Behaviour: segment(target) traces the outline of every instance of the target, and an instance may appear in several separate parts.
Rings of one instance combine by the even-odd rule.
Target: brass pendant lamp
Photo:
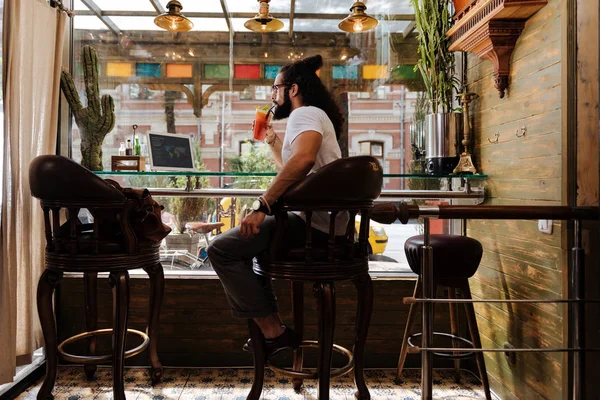
[[[154,23],[161,28],[174,32],[185,32],[191,30],[193,27],[193,23],[188,18],[181,14],[182,6],[180,2],[176,0],[171,0],[167,5],[168,12],[161,14],[154,19]]]
[[[365,12],[367,8],[365,4],[360,1],[356,1],[350,8],[351,14],[339,23],[338,28],[346,32],[355,33],[364,32],[374,28],[378,25],[378,20],[366,14]]]
[[[250,19],[243,24],[248,29],[252,31],[261,33],[272,32],[277,31],[283,28],[283,23],[279,20],[272,17],[269,13],[269,4],[270,0],[256,0],[260,3],[259,13],[255,17]]]

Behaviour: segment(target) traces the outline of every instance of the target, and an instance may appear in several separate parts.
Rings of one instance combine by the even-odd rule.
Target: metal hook
[[[525,136],[527,131],[527,127],[526,126],[522,126],[522,127],[515,130],[515,135],[519,138],[523,137]]]
[[[490,138],[488,138],[488,141],[493,144],[497,144],[499,139],[499,133],[496,133],[494,136],[494,140],[490,140]]]

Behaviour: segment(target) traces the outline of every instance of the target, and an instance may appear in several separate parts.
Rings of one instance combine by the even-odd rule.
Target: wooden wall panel
[[[248,337],[246,320],[233,318],[221,285],[217,279],[167,279],[165,283],[165,295],[161,315],[159,343],[159,354],[164,365],[196,367],[217,366],[252,366],[252,355],[245,353],[240,349]],[[366,350],[366,366],[373,368],[392,368],[396,367],[409,306],[402,304],[402,297],[412,296],[415,280],[374,280],[374,310]],[[58,322],[59,340],[84,331],[83,282],[78,278],[67,277],[62,281],[58,296]],[[354,286],[348,282],[342,282],[336,285],[337,311],[335,338],[337,344],[350,348],[354,335],[354,323],[356,306]],[[148,279],[130,279],[131,295],[129,319],[130,328],[144,330],[147,319],[148,295]],[[100,279],[98,285],[98,316],[100,328],[111,327],[112,295],[106,279]],[[311,285],[305,286],[305,332],[308,339],[317,337],[316,308]],[[291,303],[288,281],[275,281],[275,288],[284,321],[291,323]],[[449,332],[448,307],[436,307],[436,329]],[[127,360],[128,365],[148,365],[145,352],[138,356]],[[408,355],[407,367],[418,367],[420,359],[418,355]],[[100,351],[108,351],[110,340],[109,336],[101,338]],[[307,355],[309,364],[315,365],[316,351],[309,349]],[[82,346],[74,345],[72,352],[84,351]],[[281,355],[282,364],[290,361],[288,355]],[[437,366],[451,367],[453,363],[445,361]],[[339,365],[344,361],[336,357],[334,361]],[[137,344],[133,338],[128,347]],[[415,329],[420,330],[420,317]],[[467,363],[466,368],[473,368],[472,364]],[[463,320],[463,332],[467,325]]]
[[[511,60],[510,85],[505,99],[499,99],[493,84],[492,64],[469,54],[467,77],[470,91],[480,95],[473,103],[473,123],[475,134],[475,159],[482,172],[490,175],[487,184],[489,204],[513,204],[558,205],[562,203],[563,153],[562,124],[563,120],[562,63],[562,35],[561,0],[551,1],[529,20],[517,44]],[[471,282],[473,297],[503,299],[551,299],[563,297],[565,247],[562,242],[560,221],[556,220],[552,236],[537,231],[537,221],[467,221],[467,233],[481,242],[484,248],[484,257],[477,273]],[[507,343],[515,347],[563,347],[563,325],[566,315],[564,306],[553,304],[476,304],[483,347],[502,348]],[[566,368],[561,353],[518,353],[514,364],[502,353],[488,353],[486,360],[493,390],[504,399],[562,399],[565,392],[562,381]],[[524,126],[527,130],[523,138],[516,135]],[[489,143],[497,136],[498,144]]]

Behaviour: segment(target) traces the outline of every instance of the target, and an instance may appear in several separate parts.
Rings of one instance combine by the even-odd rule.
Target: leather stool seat
[[[340,376],[353,370],[357,389],[355,400],[371,400],[364,376],[364,354],[367,335],[373,307],[373,291],[368,262],[368,237],[370,214],[375,199],[379,196],[383,182],[383,171],[377,159],[369,156],[358,156],[336,160],[324,166],[287,190],[274,207],[276,226],[270,248],[258,257],[253,269],[256,274],[266,278],[268,283],[272,279],[283,279],[291,281],[292,312],[294,321],[294,328],[301,341],[301,346],[294,351],[292,368],[283,368],[267,363],[272,370],[291,377],[294,389],[299,392],[304,379],[318,379],[317,399],[326,400],[330,398],[330,381],[332,376]],[[357,289],[357,306],[353,349],[349,350],[333,343],[336,317],[335,283],[343,280],[351,280]],[[252,318],[248,321],[254,357],[254,383],[246,400],[257,400],[262,398],[265,365],[267,361],[269,350],[260,329]],[[317,340],[302,340],[304,336],[304,282],[311,282],[317,302]],[[305,234],[298,238],[298,233],[289,231],[288,212],[302,211],[306,219]],[[306,371],[303,367],[303,347],[318,347],[316,373]],[[329,234],[313,229],[313,215],[329,218]],[[332,355],[335,350],[349,358],[344,367],[332,369]],[[361,224],[357,233],[355,226],[355,217],[359,212],[361,216]]]
[[[457,298],[472,299],[468,279],[474,275],[477,270],[482,257],[483,251],[482,245],[475,239],[458,235],[434,234],[430,236],[430,244],[433,250],[432,258],[433,262],[434,298],[437,298],[437,287],[447,287],[449,301]],[[474,307],[472,303],[463,303],[468,326],[470,341],[458,335],[458,321],[456,304],[449,302],[451,334],[446,333],[434,332],[434,337],[443,336],[452,338],[453,347],[457,348],[457,353],[444,355],[447,358],[455,358],[455,376],[458,384],[460,377],[460,359],[469,356],[468,349],[458,349],[461,342],[465,342],[475,348],[482,348]],[[422,257],[422,246],[424,246],[424,235],[410,237],[405,243],[405,252],[410,268],[418,277],[413,297],[422,298],[422,277],[421,273]],[[415,304],[411,304],[401,348],[396,379],[399,383],[408,352],[410,338],[421,334],[411,334],[416,320],[416,313]],[[475,356],[486,399],[492,400],[483,352],[475,352]]]
[[[164,371],[157,352],[159,318],[164,289],[164,275],[160,259],[160,241],[169,231],[159,231],[160,217],[153,212],[161,206],[153,202],[147,191],[119,188],[117,183],[104,180],[70,159],[55,155],[43,155],[35,158],[30,164],[29,179],[32,196],[39,199],[43,214],[46,243],[45,254],[45,268],[39,280],[37,290],[37,307],[44,338],[46,358],[46,376],[37,396],[38,400],[53,399],[52,392],[56,380],[59,355],[65,361],[81,364],[88,380],[92,380],[99,363],[112,362],[113,400],[125,400],[124,381],[124,359],[139,354],[148,347],[151,380],[154,385],[161,379]],[[54,292],[65,272],[83,272],[85,315],[85,332],[70,337],[59,344],[54,311]],[[146,333],[128,328],[128,309],[130,301],[129,270],[141,268],[148,273],[150,285],[149,315]],[[98,329],[97,279],[99,273],[109,273],[109,283],[113,290],[112,329]],[[112,348],[110,354],[97,355],[97,335],[112,335]],[[64,348],[79,340],[87,340],[86,356],[67,353]],[[127,332],[142,336],[143,344],[125,352]],[[80,215],[80,211],[86,209],[93,222],[88,224]]]
[[[434,251],[434,275],[435,279],[466,279],[472,277],[476,272],[482,257],[483,251],[482,245],[475,239],[458,235],[432,234],[430,241]],[[404,247],[407,260],[412,271],[416,274],[420,275],[422,266],[421,248],[424,244],[424,235],[412,236],[407,240]]]

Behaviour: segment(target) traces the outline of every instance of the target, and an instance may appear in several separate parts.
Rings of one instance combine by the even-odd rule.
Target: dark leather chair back
[[[131,211],[135,205],[120,191],[79,164],[65,157],[54,155],[37,156],[31,163],[29,170],[30,187],[32,195],[40,200],[44,213],[47,260],[55,256],[94,255],[138,252],[139,248],[137,240],[128,220]],[[93,223],[87,224],[80,223],[78,215],[81,209],[87,209],[93,217]],[[67,210],[62,215],[66,216],[67,222],[61,220],[61,209]],[[67,258],[58,263],[72,264]]]
[[[255,270],[259,273],[273,277],[311,280],[334,279],[351,279],[364,273],[368,266],[368,254],[369,214],[375,200],[380,194],[383,182],[383,170],[377,159],[369,156],[358,156],[337,160],[327,165],[289,189],[280,199],[280,206],[275,214],[277,221],[276,233],[268,257],[259,258],[259,265]],[[288,211],[299,211],[305,213],[307,225],[304,246],[294,248],[287,239],[286,224]],[[326,241],[315,241],[312,232],[312,214],[317,211],[329,213],[329,231]],[[338,217],[342,213],[348,214],[348,221],[344,229],[345,235],[336,236]],[[361,217],[359,233],[355,232],[355,216],[360,213]]]

